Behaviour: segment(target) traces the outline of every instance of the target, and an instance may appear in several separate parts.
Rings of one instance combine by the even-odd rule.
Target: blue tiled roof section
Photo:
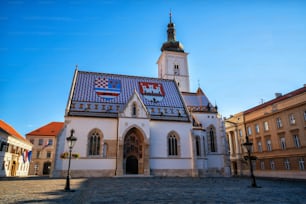
[[[177,120],[178,115],[180,117],[178,120],[188,120],[188,115],[184,105],[183,100],[173,80],[168,80],[153,78],[131,76],[89,72],[78,71],[69,112],[70,115],[106,116],[111,117],[116,117],[116,114],[122,110],[130,98],[134,94],[134,90],[136,90],[151,116],[157,119]],[[100,78],[114,81],[118,81],[121,83],[116,88],[120,87],[120,94],[115,93],[116,96],[111,99],[105,99],[104,96],[98,95],[95,91],[96,78]],[[156,101],[148,100],[141,92],[139,83],[145,83],[161,85],[164,93],[161,95],[162,100]]]
[[[183,97],[185,102],[187,106],[207,106],[209,102],[207,97],[204,95],[188,94],[183,93]]]

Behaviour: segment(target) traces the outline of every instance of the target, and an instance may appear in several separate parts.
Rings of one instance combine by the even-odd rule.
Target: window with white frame
[[[270,139],[269,138],[266,142],[267,146],[267,151],[272,151],[272,144]]]
[[[132,116],[136,116],[137,114],[137,107],[136,103],[133,103],[132,106]]]
[[[242,137],[243,136],[242,131],[243,130],[239,129],[239,136]]]
[[[43,139],[39,139],[39,141],[38,145],[41,145],[39,146],[43,145]]]
[[[259,124],[255,124],[255,130],[258,135],[259,131],[260,133]]]
[[[293,140],[296,148],[300,148],[301,146],[300,142],[299,137],[298,135],[293,135]]]
[[[265,165],[264,161],[260,161],[260,166],[261,170],[264,170],[265,169]]]
[[[262,144],[259,140],[257,144],[258,146],[258,152],[262,152]]]
[[[295,119],[294,114],[290,114],[289,117],[289,121],[291,125],[292,125],[296,124],[296,120]]]
[[[277,118],[276,121],[277,128],[282,128],[283,127],[282,123],[281,118]]]
[[[280,140],[280,145],[282,150],[285,150],[286,148],[286,144],[285,137],[281,137]]]
[[[269,126],[268,121],[264,121],[264,131],[268,131],[269,130]]]
[[[247,129],[248,133],[249,136],[250,134],[251,136],[252,132],[250,125]]]
[[[305,170],[305,165],[304,158],[299,158],[299,169],[301,170]]]
[[[271,170],[275,170],[275,164],[274,160],[270,160],[270,166]]]
[[[48,141],[48,145],[51,146],[53,145],[53,139],[49,139]]]
[[[289,159],[286,159],[285,158],[284,163],[286,170],[290,170],[290,163]]]

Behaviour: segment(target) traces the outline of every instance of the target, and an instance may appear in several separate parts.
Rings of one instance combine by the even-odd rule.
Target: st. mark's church
[[[76,69],[74,75],[65,113],[65,124],[63,132],[58,138],[56,155],[53,176],[57,177],[66,176],[68,163],[68,159],[63,158],[62,155],[69,150],[66,140],[70,135],[72,128],[77,141],[72,152],[79,157],[71,160],[71,172],[73,176],[89,177],[120,176],[132,174],[159,176],[229,176],[228,158],[226,145],[224,124],[218,113],[216,105],[212,105],[200,87],[196,92],[190,92],[190,84],[187,55],[181,43],[177,41],[175,27],[170,14],[170,20],[167,30],[167,41],[161,46],[161,54],[157,62],[158,66],[158,78],[131,76],[106,73],[81,71]]]

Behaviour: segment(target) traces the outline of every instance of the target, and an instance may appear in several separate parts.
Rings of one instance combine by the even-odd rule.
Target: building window
[[[34,139],[30,139],[30,143],[33,144],[34,144],[35,139],[34,141]]]
[[[5,168],[5,161],[3,159],[1,170],[4,170]]]
[[[248,135],[252,135],[252,132],[251,127],[249,127],[247,128],[248,134]]]
[[[269,130],[269,126],[268,121],[264,121],[264,131],[268,131]]]
[[[275,164],[274,160],[270,160],[270,166],[271,170],[275,170]]]
[[[289,121],[291,125],[292,125],[296,124],[295,118],[293,114],[290,114],[289,117]]]
[[[200,149],[201,151],[200,146],[200,137],[198,136],[197,135],[195,139],[196,145],[196,154],[197,156],[201,156],[201,152]]]
[[[48,142],[48,146],[52,146],[53,144],[53,139],[49,139]]]
[[[39,141],[38,145],[41,145],[39,146],[43,145],[43,139],[39,139]]]
[[[260,141],[256,144],[258,144],[258,152],[262,152],[262,143]]]
[[[46,158],[51,158],[51,152],[49,151],[48,150]]]
[[[136,103],[133,103],[132,108],[132,116],[136,116],[137,114],[137,108]]]
[[[281,118],[277,118],[276,121],[277,128],[282,128],[283,127],[282,123]]]
[[[281,137],[280,140],[281,149],[284,150],[286,149],[286,145],[285,138],[283,137]]]
[[[107,156],[107,151],[108,147],[107,143],[104,143],[103,146],[103,157],[106,158]]]
[[[36,158],[40,158],[40,151],[37,151],[36,154]]]
[[[174,75],[180,75],[179,69],[179,65],[177,64],[175,64],[174,67]]]
[[[209,141],[210,145],[209,145],[211,153],[212,152],[216,152],[216,137],[214,128],[211,127],[209,133]]]
[[[306,111],[304,111],[304,121],[306,121]]]
[[[168,137],[168,155],[171,156],[177,156],[178,154],[178,139],[176,135],[172,133],[172,135],[171,133]]]
[[[90,135],[89,137],[88,148],[89,149],[88,154],[89,155],[93,156],[94,155],[99,155],[100,153],[100,145],[101,137],[97,130],[94,130]]]
[[[305,170],[305,166],[304,159],[303,158],[299,158],[299,169],[301,170]]]
[[[294,143],[296,148],[300,148],[301,147],[299,137],[298,135],[293,135],[293,137]]]
[[[269,139],[266,141],[267,145],[267,151],[272,151],[272,147],[271,140]]]
[[[243,130],[239,129],[239,136],[242,137],[243,136],[242,131]]]
[[[284,163],[286,170],[290,170],[290,163],[289,159],[285,159]]]
[[[260,161],[260,166],[261,170],[264,170],[265,169],[265,165],[264,161]]]
[[[255,130],[257,134],[260,132],[259,125],[257,124],[255,124]]]

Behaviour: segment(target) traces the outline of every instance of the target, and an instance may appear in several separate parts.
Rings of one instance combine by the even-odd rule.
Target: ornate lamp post
[[[69,137],[66,138],[68,144],[69,150],[69,155],[68,168],[66,180],[66,185],[64,190],[67,191],[71,192],[70,187],[70,169],[71,159],[72,149],[75,144],[77,140],[77,138],[73,136],[74,132],[74,131],[72,128],[70,132],[71,133]]]
[[[248,155],[246,159],[249,160],[249,164],[251,177],[252,181],[251,187],[260,187],[256,185],[256,181],[255,177],[253,173],[253,169],[252,160],[254,160],[257,158],[253,156],[251,156],[251,151],[253,143],[248,141],[250,140],[249,139],[247,135],[246,138],[246,142],[242,145],[246,147]]]

